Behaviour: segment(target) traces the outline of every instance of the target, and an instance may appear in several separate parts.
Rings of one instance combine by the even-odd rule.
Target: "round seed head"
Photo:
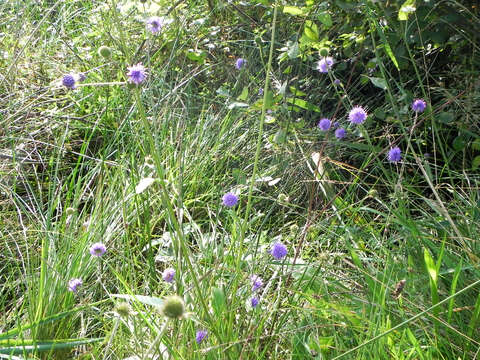
[[[176,295],[168,296],[164,299],[161,309],[161,313],[165,316],[172,319],[176,319],[180,318],[184,315],[185,311],[185,307],[183,299]]]

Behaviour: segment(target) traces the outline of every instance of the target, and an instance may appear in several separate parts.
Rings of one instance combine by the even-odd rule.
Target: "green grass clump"
[[[0,358],[23,359],[238,359],[475,359],[479,353],[480,315],[479,178],[480,154],[478,59],[478,5],[453,1],[324,2],[300,1],[291,4],[267,0],[231,1],[65,1],[1,2],[0,113]],[[146,68],[145,81],[132,82],[127,69],[139,63]],[[358,105],[369,115],[359,124],[351,123],[348,113]],[[162,31],[151,33],[147,19],[160,16]],[[424,112],[411,109],[414,99],[425,99]],[[239,203],[226,204],[221,200],[226,193],[234,193]],[[288,249],[285,258],[271,247],[278,242]],[[327,56],[333,58],[326,72],[317,63]],[[92,255],[91,246],[101,243],[107,249]],[[398,146],[402,159],[393,159],[389,152]],[[334,136],[338,126],[347,130],[344,138]],[[316,125],[324,117],[332,121],[322,129]],[[66,74],[73,76],[75,87],[63,79]],[[238,58],[246,59],[243,67],[236,66]]]

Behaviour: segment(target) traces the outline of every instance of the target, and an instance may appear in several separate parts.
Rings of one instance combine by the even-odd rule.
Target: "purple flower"
[[[324,118],[320,120],[317,126],[323,131],[328,131],[330,129],[331,125],[331,121],[327,118]]]
[[[349,119],[352,123],[356,124],[360,124],[364,122],[365,121],[367,117],[367,113],[366,112],[362,107],[358,106],[357,106],[353,108],[352,109],[349,113]]]
[[[72,74],[67,74],[63,76],[62,83],[65,87],[72,90],[76,88],[76,83],[75,76]]]
[[[335,129],[339,127],[340,125],[341,124],[337,121],[335,122],[334,122],[332,126],[334,127],[332,128],[336,128]]]
[[[147,20],[147,26],[148,30],[150,30],[152,34],[155,34],[161,31],[163,26],[163,20],[159,17],[155,16],[150,18]]]
[[[264,89],[263,88],[259,88],[258,95],[261,95],[259,96],[263,95],[264,91]]]
[[[242,58],[239,58],[236,60],[235,67],[238,71],[239,70],[243,68],[246,64],[247,61],[246,60]]]
[[[287,255],[288,251],[286,247],[283,243],[277,242],[272,247],[270,252],[273,257],[278,260],[282,259],[283,258]]]
[[[169,283],[173,282],[175,275],[175,269],[171,268],[168,268],[164,270],[162,274],[162,277],[165,282]]]
[[[332,64],[333,66],[334,61],[332,57],[326,57],[317,62],[317,70],[321,72],[322,73],[327,73],[330,68],[331,70]]]
[[[197,344],[199,344],[208,336],[208,332],[205,330],[198,330],[196,333],[196,339]]]
[[[128,70],[127,76],[129,77],[128,81],[137,85],[138,85],[143,82],[146,78],[146,70],[144,66],[140,63],[136,64],[127,68]]]
[[[339,128],[337,129],[336,129],[335,133],[335,137],[338,139],[343,139],[346,135],[346,130],[343,128]]]
[[[418,112],[416,113],[421,113],[425,110],[426,106],[426,102],[422,99],[417,99],[415,100],[414,100],[411,106],[413,111]]]
[[[262,278],[257,275],[252,275],[250,278],[250,279],[252,283],[252,291],[256,291],[257,290],[263,286],[263,282]]]
[[[335,79],[334,82],[335,85],[340,85],[341,83],[342,82],[338,79]]]
[[[74,278],[70,280],[69,279],[68,286],[68,290],[75,293],[78,291],[78,287],[82,285],[83,283],[81,279],[79,278]]]
[[[259,299],[258,298],[254,296],[255,297],[252,297],[250,301],[251,301],[251,307],[254,308],[258,305],[259,301]]]
[[[77,76],[77,78],[79,82],[83,82],[86,78],[86,74],[84,73],[78,73]]]
[[[388,156],[388,160],[391,162],[399,162],[401,159],[401,151],[399,147],[394,147],[389,150]]]
[[[106,248],[104,244],[99,242],[97,242],[92,245],[89,250],[91,255],[94,256],[100,257],[101,256],[106,252]]]
[[[234,194],[231,192],[227,192],[223,197],[223,204],[228,207],[232,207],[236,205],[238,202],[238,197]]]

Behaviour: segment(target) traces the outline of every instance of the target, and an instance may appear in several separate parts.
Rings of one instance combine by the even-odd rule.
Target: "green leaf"
[[[140,295],[115,294],[113,294],[110,296],[120,298],[132,301],[137,301],[144,304],[153,306],[157,307],[161,307],[162,303],[163,303],[163,299],[155,297]]]
[[[317,106],[306,101],[302,99],[294,98],[286,98],[286,101],[291,104],[299,107],[306,110],[309,110],[317,112],[321,112],[320,108]]]
[[[241,102],[233,102],[228,105],[228,109],[241,108],[248,107],[249,105],[249,104]]]
[[[436,267],[436,265],[429,251],[425,247],[424,252],[424,258],[428,273],[429,273],[430,277],[434,282],[436,284],[438,277],[438,273]]]
[[[454,139],[452,144],[453,148],[457,151],[459,151],[465,148],[467,144],[467,141],[464,136],[460,135]]]
[[[477,169],[480,167],[480,155],[478,156],[476,156],[472,161],[472,169],[476,170]]]
[[[22,339],[17,341],[12,340],[8,340],[8,342],[0,341],[0,354],[16,355],[17,354],[30,353],[40,351],[51,351],[63,349],[67,349],[81,345],[97,342],[103,341],[105,338],[92,338],[90,339],[65,339],[50,341],[43,341],[37,342],[33,340],[26,340]],[[11,346],[2,347],[5,345],[9,345]]]
[[[375,86],[382,89],[382,90],[386,90],[387,88],[387,84],[386,80],[382,78],[372,77],[368,77],[369,79],[372,83]]]
[[[315,42],[318,42],[319,40],[319,34],[317,25],[313,22],[309,20],[307,20],[306,22],[305,20],[304,32],[305,34],[308,38],[309,39]]]
[[[212,291],[212,307],[216,315],[220,316],[219,315],[225,312],[225,307],[226,303],[224,291],[220,288],[214,288]]]
[[[332,19],[329,13],[325,12],[323,12],[318,15],[318,17],[319,21],[327,28],[331,27],[333,23]]]
[[[238,96],[237,100],[243,101],[247,100],[248,94],[249,92],[247,87],[245,86],[242,91],[241,95],[239,96]]]
[[[438,115],[438,120],[443,123],[445,124],[449,124],[450,123],[454,120],[454,116],[452,113],[448,112],[443,112],[439,114]]]
[[[415,12],[416,8],[415,7],[415,0],[408,0],[404,2],[401,7],[398,14],[398,20],[402,21],[406,21],[411,13]]]
[[[294,15],[294,16],[305,15],[303,9],[295,6],[284,6],[283,9],[283,13]]]

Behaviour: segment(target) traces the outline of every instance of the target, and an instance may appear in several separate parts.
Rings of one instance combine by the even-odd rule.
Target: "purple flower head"
[[[317,125],[322,131],[328,131],[330,129],[331,125],[331,121],[327,118],[322,118]]]
[[[258,305],[259,301],[259,299],[258,298],[254,296],[255,297],[252,297],[250,301],[251,301],[251,307],[254,308]]]
[[[137,85],[141,84],[146,78],[146,70],[144,66],[140,63],[136,64],[127,68],[128,70],[127,77],[128,75],[128,81]]]
[[[169,283],[173,282],[175,275],[175,269],[171,268],[168,268],[164,270],[162,274],[162,277],[165,282]]]
[[[337,129],[336,129],[335,133],[335,137],[338,139],[343,139],[346,135],[346,130],[343,128],[339,128]]]
[[[335,79],[334,82],[335,85],[340,85],[341,83],[342,82],[338,79]]]
[[[286,247],[283,243],[278,242],[274,244],[273,245],[270,252],[273,257],[278,260],[282,259],[283,258],[287,255],[288,251]]]
[[[263,286],[263,282],[262,278],[257,275],[253,275],[250,277],[252,284],[252,291],[256,291],[257,290]]]
[[[327,73],[330,68],[331,70],[332,64],[333,66],[334,61],[332,57],[326,57],[317,62],[317,70],[321,72],[322,73]]]
[[[223,204],[228,207],[232,207],[236,205],[238,202],[238,198],[234,193],[230,192],[227,192],[223,197]]]
[[[353,108],[352,109],[349,113],[349,119],[352,123],[356,124],[360,124],[364,122],[365,121],[367,117],[367,113],[366,112],[362,107],[358,106],[357,106]]]
[[[84,73],[78,73],[77,76],[77,78],[79,82],[83,82],[86,78],[86,74]]]
[[[65,87],[72,90],[76,88],[76,83],[75,76],[72,74],[67,74],[63,76],[62,83]]]
[[[388,156],[388,160],[391,162],[399,162],[401,159],[401,151],[399,147],[394,147],[389,150]]]
[[[148,30],[150,30],[152,34],[155,34],[161,31],[163,26],[163,20],[159,17],[155,16],[150,18],[147,20],[147,26]]]
[[[106,252],[106,248],[104,244],[99,242],[97,242],[92,245],[89,250],[91,255],[94,256],[100,257],[101,256]]]
[[[196,333],[196,339],[197,344],[200,344],[207,336],[208,338],[208,332],[205,330],[198,330]]]
[[[341,124],[337,121],[335,122],[334,122],[332,126],[333,126],[333,128],[337,129],[340,125]]]
[[[425,110],[426,106],[426,102],[422,99],[417,99],[415,100],[414,100],[411,106],[413,111],[418,112],[416,113],[421,113]]]
[[[70,280],[69,279],[68,286],[68,290],[75,293],[78,291],[78,287],[82,285],[83,283],[83,281],[79,278],[74,278]]]
[[[235,67],[238,71],[239,70],[243,68],[246,64],[247,61],[246,60],[242,58],[239,58],[236,60]]]
[[[263,88],[259,88],[258,94],[259,96],[263,95],[264,91],[264,89]]]

